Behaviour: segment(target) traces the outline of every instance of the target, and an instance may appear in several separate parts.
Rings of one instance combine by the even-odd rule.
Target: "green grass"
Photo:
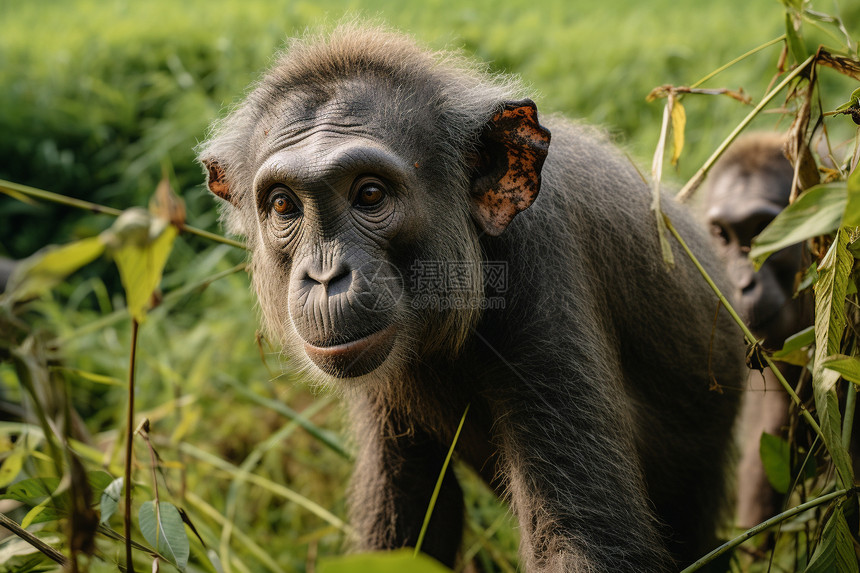
[[[657,84],[690,84],[732,58],[783,33],[782,4],[739,0],[707,3],[691,0],[568,2],[428,0],[414,5],[393,0],[355,1],[74,1],[0,2],[0,177],[120,208],[146,204],[165,168],[187,204],[190,224],[217,231],[217,214],[191,150],[205,135],[207,126],[244,93],[288,36],[347,17],[372,18],[408,32],[430,47],[458,49],[488,63],[494,71],[519,75],[531,87],[542,112],[561,112],[607,128],[642,165],[648,165],[659,134],[662,102],[645,103],[645,97]],[[342,553],[343,535],[309,510],[213,466],[200,451],[285,486],[344,518],[344,494],[351,463],[250,394],[313,412],[309,419],[319,426],[342,434],[341,407],[312,395],[291,370],[289,358],[263,344],[266,362],[260,360],[255,303],[244,274],[234,274],[197,291],[168,299],[142,325],[138,361],[137,419],[150,418],[152,438],[165,462],[169,497],[188,509],[207,544],[225,558],[221,522],[197,502],[181,501],[186,490],[226,517],[236,532],[229,543],[230,552],[251,571],[263,570],[265,560],[244,535],[286,571],[303,571],[314,556]],[[25,308],[26,327],[14,344],[29,334],[44,342],[48,360],[60,365],[41,405],[28,400],[10,363],[0,363],[0,397],[31,412],[61,400],[65,389],[101,453],[88,461],[89,469],[101,466],[117,476],[125,400],[125,388],[88,380],[67,368],[125,380],[131,331],[114,265],[100,260],[76,275],[47,298]],[[43,245],[95,235],[112,220],[56,206],[30,206],[0,195],[0,255],[24,257]],[[459,467],[469,503],[465,548],[488,571],[503,570],[516,560],[517,533],[505,510],[468,470]],[[675,182],[685,181],[750,109],[726,97],[687,97],[687,146]],[[166,294],[237,265],[245,253],[190,236],[177,241],[161,286]],[[758,100],[772,78],[779,46],[763,51],[705,86],[741,88]],[[138,502],[151,498],[147,454],[138,440]],[[853,88],[844,82],[825,94],[825,109],[842,103]],[[51,475],[52,464],[34,455],[24,468],[29,475]],[[101,542],[106,571],[120,555],[115,543]],[[788,126],[775,114],[757,119],[758,127]],[[12,427],[0,425],[0,458],[6,453]],[[843,14],[850,27],[860,19],[860,7]],[[206,571],[199,543],[193,567]],[[114,311],[118,315],[99,328],[90,327]],[[266,441],[280,431],[280,442]]]

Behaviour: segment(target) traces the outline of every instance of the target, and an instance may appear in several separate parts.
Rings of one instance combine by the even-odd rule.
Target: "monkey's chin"
[[[355,378],[369,373],[382,365],[394,345],[396,330],[393,324],[383,329],[360,339],[332,346],[316,346],[308,342],[304,342],[304,349],[307,356],[321,370],[332,377],[341,378]]]

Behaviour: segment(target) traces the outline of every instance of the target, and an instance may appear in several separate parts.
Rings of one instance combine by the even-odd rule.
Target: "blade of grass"
[[[318,504],[288,488],[256,474],[247,474],[245,479],[249,482],[257,485],[304,508],[345,533],[352,534],[352,528],[342,520]],[[184,441],[179,447],[181,451],[191,456],[225,472],[233,478],[242,472],[234,465],[214,455],[204,451]]]
[[[440,472],[430,500],[414,551],[414,555],[418,555],[424,539],[440,490],[456,445],[470,407],[470,402],[465,408]]]

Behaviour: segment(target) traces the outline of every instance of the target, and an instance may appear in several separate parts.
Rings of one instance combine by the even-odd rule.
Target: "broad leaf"
[[[851,533],[841,507],[837,507],[831,516],[824,528],[821,539],[804,573],[829,573],[833,572],[846,573],[858,573],[858,563],[854,550]]]
[[[21,481],[9,486],[5,494],[0,495],[0,499],[10,499],[18,501],[31,506],[37,505],[52,495],[59,485],[60,481],[57,477],[47,477],[45,478],[32,478]]]
[[[776,491],[783,494],[787,493],[791,485],[790,446],[787,441],[779,437],[763,432],[760,439],[760,455],[765,472],[769,482]]]
[[[189,558],[190,550],[189,542],[183,521],[176,507],[168,502],[160,502],[156,513],[155,503],[150,500],[142,504],[139,513],[139,523],[141,532],[144,537],[156,551],[168,559],[181,570],[185,570]]]
[[[140,324],[145,320],[146,310],[153,292],[160,282],[164,266],[178,231],[164,220],[154,217],[142,209],[134,208],[125,211],[108,231],[102,234],[119,269],[122,283],[126,292],[128,309],[133,318]]]
[[[757,270],[771,254],[781,249],[814,237],[834,232],[840,225],[847,201],[847,193],[845,181],[816,186],[801,194],[796,201],[783,210],[753,241],[749,256]]]
[[[111,517],[116,513],[122,493],[123,483],[123,477],[119,477],[111,482],[104,490],[100,497],[100,523],[104,524],[108,522]]]
[[[40,250],[18,264],[10,278],[6,293],[12,300],[22,300],[35,297],[46,292],[60,283],[69,275],[99,257],[105,250],[104,241],[99,237],[92,237],[61,246],[49,246]]]
[[[831,355],[825,359],[823,366],[840,374],[845,379],[855,384],[860,385],[860,359],[843,355]]]
[[[804,349],[814,343],[815,339],[815,335],[814,326],[810,326],[787,338],[783,344],[783,348],[772,355],[772,359],[800,366],[805,366],[808,362],[808,352]]]
[[[413,556],[412,550],[405,549],[394,551],[356,554],[342,557],[321,559],[318,568],[319,573],[363,573],[367,572],[380,573],[451,573],[448,569],[433,559],[423,554]]]
[[[851,487],[853,483],[853,472],[851,462],[847,451],[841,442],[841,418],[836,390],[839,374],[823,366],[827,357],[839,353],[841,339],[846,322],[845,311],[845,293],[854,259],[847,249],[848,236],[846,232],[839,230],[833,243],[819,266],[820,277],[816,285],[815,294],[815,330],[816,344],[813,374],[813,387],[816,409],[825,444],[836,467],[841,487]]]

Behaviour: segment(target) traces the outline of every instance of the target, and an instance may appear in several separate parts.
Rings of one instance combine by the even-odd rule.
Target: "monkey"
[[[813,318],[811,297],[804,295],[795,297],[796,276],[806,268],[802,243],[794,245],[772,254],[757,272],[748,258],[751,242],[789,203],[794,170],[784,153],[784,135],[756,131],[737,140],[714,166],[709,176],[705,200],[706,217],[725,262],[741,315],[753,333],[766,349],[780,349],[787,337],[811,325]],[[747,530],[778,512],[781,497],[770,485],[761,462],[759,443],[762,432],[784,436],[789,420],[790,400],[773,373],[768,369],[761,373],[751,371],[740,417],[741,454],[737,476],[736,526]],[[790,383],[796,383],[803,371],[800,367],[780,363],[779,369]]]
[[[551,114],[539,122],[537,108],[514,78],[491,74],[462,55],[427,51],[407,36],[376,26],[343,23],[333,30],[291,40],[274,66],[196,149],[211,191],[221,200],[226,229],[247,239],[252,281],[266,329],[317,383],[343,395],[358,450],[348,497],[357,551],[415,546],[437,478],[444,476],[421,550],[450,567],[456,562],[462,535],[464,504],[454,471],[440,472],[459,423],[465,417],[456,452],[508,501],[519,522],[522,565],[526,571],[671,571],[712,549],[726,486],[724,478],[744,371],[742,337],[725,312],[715,315],[719,299],[675,244],[675,266],[669,270],[662,259],[649,187],[629,159],[597,129]],[[662,209],[717,284],[728,285],[703,225],[666,195]],[[710,390],[713,376],[725,392]]]

